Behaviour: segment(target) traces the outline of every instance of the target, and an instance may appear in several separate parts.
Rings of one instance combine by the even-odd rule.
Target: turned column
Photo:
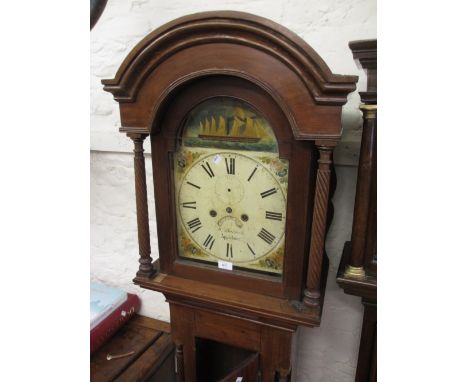
[[[177,381],[180,382],[185,382],[184,364],[183,353],[183,346],[179,344],[180,345],[176,345],[176,365]]]
[[[372,180],[375,162],[373,156],[375,152],[376,138],[376,129],[377,105],[361,105],[360,109],[362,110],[364,119],[359,162],[353,222],[350,260],[345,272],[345,277],[360,278],[365,278],[365,272],[364,267],[366,248],[366,239],[368,234],[369,216],[369,210],[371,203],[371,199]]]
[[[327,225],[327,218],[329,202],[330,182],[332,162],[332,154],[335,143],[328,143],[328,145],[317,145],[319,154],[317,176],[316,174],[315,192],[311,239],[310,246],[306,288],[303,301],[306,305],[313,306],[319,306],[321,297],[321,277]]]
[[[135,183],[136,207],[138,232],[139,254],[140,256],[139,261],[140,265],[136,276],[150,277],[156,274],[152,264],[149,228],[146,176],[143,142],[148,135],[149,134],[131,133],[126,134],[131,138],[134,144],[134,161]]]

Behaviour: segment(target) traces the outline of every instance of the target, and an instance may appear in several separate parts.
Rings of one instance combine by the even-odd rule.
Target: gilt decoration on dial
[[[231,262],[235,268],[282,275],[284,252],[288,178],[288,161],[279,158],[276,139],[268,122],[248,104],[231,98],[219,97],[204,102],[191,112],[184,127],[182,138],[174,159],[179,257],[216,264],[220,260]]]

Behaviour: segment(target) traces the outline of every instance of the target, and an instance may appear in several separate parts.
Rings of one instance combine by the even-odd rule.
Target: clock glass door
[[[279,157],[277,140],[268,121],[248,103],[229,97],[215,97],[202,102],[189,113],[181,130],[181,137],[174,159],[175,196],[177,215],[178,253],[182,258],[200,262],[211,263],[217,266],[281,275],[283,270],[286,212],[288,188],[288,161]]]

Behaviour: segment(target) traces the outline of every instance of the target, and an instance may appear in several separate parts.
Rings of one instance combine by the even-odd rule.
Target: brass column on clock
[[[163,293],[170,305],[171,335],[176,346],[176,362],[179,381],[234,381],[241,376],[243,382],[289,381],[294,370],[292,356],[298,326],[318,327],[321,319],[327,261],[324,245],[328,228],[332,167],[332,152],[341,136],[341,112],[349,93],[355,90],[357,77],[333,74],[317,53],[294,33],[268,19],[240,12],[222,11],[194,14],[169,22],[146,36],[127,56],[113,79],[103,80],[104,89],[112,93],[120,108],[122,131],[134,140],[135,148],[135,178],[140,256],[140,264],[134,283],[144,288]],[[159,259],[151,263],[142,142],[146,136],[150,139],[158,239]]]
[[[346,242],[344,247],[341,261],[336,280],[346,293],[361,297],[364,308],[364,313],[359,354],[355,382],[374,382],[377,378],[376,349],[377,341],[377,219],[377,56],[377,40],[372,40],[351,41],[349,45],[358,64],[367,74],[367,90],[359,93],[363,104],[359,107],[363,114],[363,125],[356,191],[351,241]]]

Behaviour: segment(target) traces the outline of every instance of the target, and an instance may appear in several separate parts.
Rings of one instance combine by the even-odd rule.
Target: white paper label
[[[242,382],[243,381],[243,377],[237,377],[236,382]]]
[[[228,270],[232,270],[233,268],[233,264],[230,262],[219,260],[218,261],[218,268]]]
[[[222,159],[220,155],[218,154],[214,156],[213,161],[215,164],[218,164],[221,160]]]

